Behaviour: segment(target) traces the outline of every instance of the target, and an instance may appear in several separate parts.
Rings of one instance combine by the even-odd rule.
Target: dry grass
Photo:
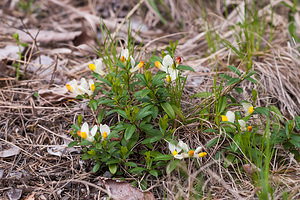
[[[100,199],[108,192],[102,188],[99,176],[91,173],[92,164],[88,161],[80,161],[80,149],[67,149],[67,144],[72,140],[69,134],[70,127],[75,121],[78,114],[82,114],[86,120],[94,121],[94,116],[87,106],[87,102],[77,101],[64,89],[64,85],[68,80],[90,74],[86,67],[89,59],[95,57],[90,45],[96,45],[93,39],[94,31],[99,33],[98,27],[100,22],[98,16],[102,16],[109,29],[113,31],[117,30],[121,38],[127,38],[126,18],[130,17],[134,33],[139,31],[139,35],[135,37],[137,44],[143,42],[144,56],[148,56],[155,49],[161,50],[167,45],[169,40],[179,40],[177,55],[184,57],[184,64],[192,66],[196,72],[190,73],[183,102],[187,109],[199,101],[187,98],[192,94],[202,91],[210,91],[216,69],[223,72],[228,64],[239,66],[241,71],[245,70],[243,63],[235,56],[233,51],[222,46],[216,52],[208,54],[209,46],[205,37],[208,23],[210,28],[233,44],[237,42],[230,26],[240,20],[238,7],[231,7],[228,20],[224,18],[224,1],[217,0],[209,3],[202,1],[182,1],[164,0],[164,5],[158,5],[169,25],[165,27],[147,0],[138,6],[137,1],[40,1],[34,2],[33,13],[25,15],[15,3],[7,0],[0,3],[0,48],[15,44],[11,34],[19,30],[29,32],[28,29],[39,29],[63,33],[61,40],[39,38],[32,35],[36,40],[23,51],[25,58],[22,62],[16,57],[9,55],[0,62],[0,152],[14,147],[14,156],[0,158],[0,199],[8,199],[7,193],[13,189],[22,189],[22,199],[31,194],[35,194],[36,199]],[[247,91],[256,88],[259,92],[258,105],[276,104],[287,119],[300,114],[300,63],[298,46],[291,41],[288,34],[286,9],[277,0],[272,3],[275,12],[274,38],[269,45],[269,50],[257,53],[253,60],[253,67],[257,72],[258,85],[246,83],[241,86]],[[229,141],[220,140],[213,148],[206,149],[209,156],[198,162],[200,168],[192,168],[193,163],[182,163],[181,167],[171,175],[155,180],[144,176],[151,184],[148,189],[159,199],[197,199],[199,194],[204,199],[257,199],[256,193],[260,190],[255,184],[251,175],[234,166],[227,168],[222,167],[223,160],[215,160],[213,155],[222,150],[222,144]],[[292,199],[300,199],[300,165],[290,154],[278,146],[271,164],[271,181],[274,188],[274,199],[282,199],[282,192],[286,191]],[[198,129],[200,122],[177,128],[175,135],[184,140],[191,146],[205,146],[210,139],[218,136],[213,133],[201,133]],[[14,62],[21,62],[21,72],[26,75],[19,81],[15,80]],[[52,64],[38,62],[42,55],[50,57]],[[279,156],[286,156],[286,161],[284,165],[276,161]],[[263,1],[264,5],[259,12],[266,11],[270,3]],[[54,156],[52,150],[62,152],[62,157]],[[204,127],[215,127],[208,121],[204,121]],[[137,178],[128,175],[128,182]],[[37,99],[34,95],[35,91],[41,93]],[[249,94],[244,94],[243,99],[249,98]],[[116,22],[122,22],[124,26],[116,25]],[[206,20],[203,18],[206,9]],[[289,5],[292,1],[285,0]],[[141,23],[146,28],[140,28]],[[201,184],[195,189],[195,184]],[[73,32],[76,36],[70,37]]]

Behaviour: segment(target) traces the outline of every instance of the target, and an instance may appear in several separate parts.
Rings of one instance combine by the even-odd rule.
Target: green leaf
[[[92,143],[86,140],[84,140],[80,142],[79,145],[81,146],[85,146],[92,145]]]
[[[166,173],[169,174],[174,170],[176,169],[180,161],[181,160],[173,160],[170,162],[169,163],[166,168]]]
[[[158,177],[159,173],[159,171],[157,170],[150,170],[149,173],[154,176],[157,177]]]
[[[232,65],[228,66],[228,68],[233,72],[239,76],[241,76],[241,73],[239,69]]]
[[[137,164],[133,162],[125,162],[125,166],[136,167],[137,167]]]
[[[294,121],[292,120],[288,120],[286,123],[285,128],[285,132],[288,139],[289,139],[292,132],[293,126]]]
[[[161,106],[171,119],[175,119],[175,113],[171,105],[167,102],[163,103],[161,103]]]
[[[167,154],[162,154],[160,155],[159,155],[153,158],[155,159],[152,160],[156,161],[165,160],[169,160],[173,159],[173,156],[168,154],[166,155]]]
[[[12,33],[13,38],[17,41],[19,41],[19,34],[18,33],[14,33],[13,35]]]
[[[243,93],[243,89],[238,87],[234,88],[239,94]]]
[[[219,138],[220,137],[215,137],[217,138],[214,138],[208,141],[206,145],[207,148],[209,148],[213,146],[218,142]]]
[[[230,154],[226,156],[226,159],[225,159],[223,164],[225,168],[227,168],[231,165],[235,158],[235,156],[231,154]]]
[[[294,145],[295,147],[300,148],[300,142],[296,142],[295,140],[290,140],[290,143]]]
[[[257,99],[257,90],[253,89],[252,90],[252,102],[254,102],[254,105]]]
[[[168,25],[167,22],[163,17],[158,9],[154,0],[148,0],[149,3],[156,13],[160,19],[163,23],[164,25]]]
[[[279,109],[275,106],[274,105],[270,105],[269,107],[271,112],[272,110],[276,115],[277,113],[277,116],[280,120],[282,123],[284,120],[283,116]]]
[[[209,97],[213,95],[211,92],[201,92],[197,93],[191,96],[191,98],[205,98]]]
[[[171,105],[176,114],[183,120],[184,120],[184,117],[181,111],[177,106],[172,104],[173,105]]]
[[[249,78],[250,77],[255,74],[257,73],[254,71],[249,71],[244,78],[245,79]]]
[[[269,114],[269,109],[264,107],[257,107],[253,109],[256,111],[255,112],[259,114],[264,114],[262,115],[268,116]]]
[[[69,143],[68,146],[69,148],[74,146],[78,144],[78,141],[73,141]]]
[[[215,129],[207,129],[203,131],[203,133],[207,133],[211,132],[218,133],[219,131]]]
[[[111,99],[107,99],[101,100],[103,99],[98,99],[98,105],[105,104],[113,103],[116,101]]]
[[[80,127],[77,125],[71,125],[71,129],[72,127],[76,132],[80,130]]]
[[[152,107],[151,112],[152,110],[152,117],[155,119],[157,117],[158,113],[158,108],[159,107],[156,106]]]
[[[240,81],[240,79],[238,78],[231,78],[227,83],[227,85],[231,85],[236,83]]]
[[[81,158],[83,160],[87,160],[93,157],[91,156],[93,155],[90,155],[86,153],[82,155]]]
[[[257,81],[254,79],[249,77],[245,79],[255,84],[257,84]]]
[[[159,135],[161,136],[156,136],[149,138],[146,139],[142,141],[142,144],[147,144],[155,142],[161,140],[163,137],[163,135]]]
[[[288,30],[291,36],[299,43],[300,43],[300,39],[297,35],[295,22],[291,22],[288,26]]]
[[[128,118],[125,111],[117,109],[116,112],[123,117],[123,118],[128,119]]]
[[[96,100],[92,99],[91,99],[89,103],[89,107],[93,109],[92,110],[96,111],[97,109],[97,105],[98,105]]]
[[[295,128],[298,130],[300,130],[300,116],[295,116]]]
[[[97,117],[97,121],[100,125],[102,121],[105,116],[105,110],[103,109],[101,109],[98,114]]]
[[[218,113],[222,113],[225,109],[227,105],[227,102],[228,100],[226,96],[222,96],[222,97],[218,99],[218,110],[217,108],[218,112]]]
[[[108,165],[109,167],[109,171],[112,173],[110,174],[115,174],[117,172],[117,168],[118,168],[116,164],[111,164],[113,165]]]
[[[107,85],[111,87],[112,85],[107,79],[103,79],[98,73],[93,72],[92,75],[97,79],[100,81],[102,81],[102,82],[107,84]]]
[[[106,164],[108,165],[117,164],[121,162],[121,160],[117,159],[111,159],[107,161]]]
[[[153,112],[149,111],[144,112],[144,110],[140,110],[136,118],[136,120],[139,120],[144,118],[149,115],[152,115],[152,113]]]
[[[136,129],[136,127],[134,125],[130,125],[130,126],[126,128],[124,138],[125,136],[125,140],[127,140],[127,141],[131,138],[133,134]]]
[[[140,167],[136,167],[132,169],[131,168],[130,172],[136,174],[138,174],[146,170],[145,168]]]
[[[300,144],[300,135],[292,134],[291,133],[290,140],[292,140]]]
[[[95,173],[99,170],[100,166],[101,166],[100,163],[98,163],[93,167],[92,172]]]
[[[40,97],[39,96],[39,93],[38,92],[34,92],[33,96],[36,98]]]
[[[230,80],[232,77],[226,74],[220,74],[219,76],[224,79]]]
[[[241,59],[244,58],[244,54],[240,51],[228,41],[224,39],[222,39],[221,42],[226,46],[234,51]]]
[[[196,71],[192,68],[192,67],[184,65],[179,65],[178,64],[177,69],[182,70]]]
[[[152,91],[149,89],[144,89],[142,90],[141,90],[135,93],[134,95],[135,97],[139,97],[143,98]]]

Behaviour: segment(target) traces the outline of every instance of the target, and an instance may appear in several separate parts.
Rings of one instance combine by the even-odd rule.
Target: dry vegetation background
[[[0,156],[0,199],[100,199],[109,194],[116,195],[116,199],[123,199],[140,195],[138,191],[105,178],[105,174],[92,174],[90,161],[80,161],[80,148],[65,148],[72,139],[69,133],[70,127],[75,121],[78,114],[83,114],[85,119],[94,119],[86,101],[75,100],[73,95],[67,92],[65,84],[68,80],[91,76],[87,62],[97,57],[92,48],[96,45],[95,35],[103,42],[100,28],[100,17],[112,33],[126,40],[128,20],[130,17],[131,26],[137,45],[142,44],[141,59],[149,57],[155,49],[161,50],[167,46],[170,40],[174,41],[179,40],[177,55],[183,57],[183,63],[193,67],[196,71],[188,74],[185,105],[190,107],[193,103],[187,96],[202,91],[207,91],[211,88],[216,68],[220,72],[225,71],[228,64],[235,64],[242,72],[245,68],[235,56],[233,51],[222,45],[213,53],[209,47],[205,32],[209,30],[215,31],[225,39],[236,45],[235,31],[230,27],[242,20],[241,11],[245,1],[228,1],[217,0],[211,1],[165,0],[157,1],[157,6],[166,22],[161,21],[160,17],[147,0],[138,1],[104,0],[36,0],[29,9],[21,7],[17,0],[1,0],[0,5]],[[288,9],[282,2],[292,6],[292,1],[264,1],[256,1],[260,16],[273,26],[273,40],[267,44],[270,48],[263,52],[255,52],[253,59],[253,69],[257,71],[258,85],[244,83],[243,88],[249,91],[254,87],[259,91],[258,105],[276,105],[288,119],[300,114],[300,73],[299,46],[290,36],[288,30]],[[203,198],[214,199],[255,199],[257,190],[249,174],[230,168],[223,168],[218,160],[214,160],[213,156],[209,156],[203,161],[201,169],[187,169],[190,176],[186,179],[176,174],[152,180],[145,196],[158,198],[177,199],[181,196],[185,199],[190,199],[190,195],[198,191],[191,187],[195,182],[199,173],[203,173]],[[288,165],[284,166],[271,164],[272,182],[275,186],[274,199],[281,199],[284,190],[294,199],[300,199],[300,171],[299,164],[288,152],[286,158]],[[193,134],[199,134],[195,129],[196,125],[192,125],[178,132],[194,142],[204,144],[214,135],[204,134],[197,141],[193,140]],[[21,41],[30,45],[21,49],[24,59],[20,60],[18,53],[19,49],[11,34],[18,33]],[[21,76],[19,81],[16,80],[16,71],[13,63],[21,63],[20,68]],[[299,6],[294,19],[298,32],[300,29]],[[225,1],[228,8],[228,18],[225,20]],[[125,180],[129,182],[136,178],[128,176]],[[212,155],[219,149],[217,147],[208,154]],[[128,192],[119,193],[121,186]],[[271,20],[271,6],[275,12]],[[240,98],[249,99],[248,94]],[[284,170],[288,169],[288,173],[280,173]],[[272,31],[267,28],[266,33]],[[252,1],[246,1],[250,5]]]

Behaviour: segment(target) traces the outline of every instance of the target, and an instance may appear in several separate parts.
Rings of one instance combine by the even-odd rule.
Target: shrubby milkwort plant
[[[294,120],[287,121],[285,127],[280,126],[285,120],[276,106],[256,107],[257,91],[252,89],[252,99],[239,101],[230,94],[233,89],[239,94],[244,90],[238,86],[242,81],[247,81],[257,84],[253,76],[255,72],[247,68],[246,73],[241,73],[239,69],[231,65],[227,67],[234,73],[234,77],[221,73],[222,82],[217,86],[217,75],[215,76],[214,85],[211,92],[203,92],[192,95],[191,98],[204,98],[204,101],[187,112],[182,111],[181,100],[187,77],[181,75],[184,70],[194,70],[190,67],[182,65],[180,56],[176,58],[175,53],[177,42],[173,43],[157,56],[153,53],[150,59],[141,59],[140,54],[134,44],[129,31],[127,45],[117,52],[117,42],[112,38],[106,28],[107,35],[103,34],[106,42],[97,49],[99,58],[90,62],[89,67],[94,78],[87,81],[84,77],[80,81],[72,80],[66,84],[67,89],[79,98],[85,98],[89,100],[89,106],[95,114],[96,120],[93,124],[84,120],[80,114],[76,124],[72,125],[71,133],[75,140],[69,144],[69,147],[78,145],[83,147],[82,160],[94,159],[93,172],[108,170],[114,175],[122,175],[128,172],[138,176],[148,173],[157,177],[163,174],[163,169],[170,173],[185,159],[201,159],[207,155],[206,149],[210,148],[222,140],[227,140],[215,155],[211,155],[217,160],[222,159],[224,168],[246,162],[256,166],[261,169],[257,174],[258,186],[262,188],[260,196],[264,197],[273,191],[268,181],[269,171],[269,164],[272,158],[275,145],[281,144],[299,159],[300,136],[293,131],[300,128],[298,115]],[[204,133],[212,132],[218,135],[207,142],[205,147],[199,146],[191,147],[182,140],[177,141],[173,134],[176,120],[180,120],[184,124],[200,122],[199,130]],[[204,120],[214,123],[216,128],[209,128],[201,125]],[[256,118],[262,118],[262,122],[258,124]],[[145,189],[148,184],[144,181],[142,185]],[[263,133],[260,129],[265,129]],[[169,152],[161,147],[165,147]]]
[[[90,130],[88,123],[79,114],[77,124],[72,126],[73,129],[72,134],[75,140],[68,145],[71,147],[77,145],[84,146],[82,160],[93,159],[95,163],[93,168],[93,172],[109,169],[110,173],[120,175],[127,171],[138,175],[147,172],[154,176],[158,176],[162,173],[161,169],[166,168],[168,173],[175,169],[177,164],[180,159],[189,158],[199,159],[205,156],[207,152],[202,152],[202,147],[197,147],[195,151],[191,149],[182,141],[176,142],[172,135],[174,131],[173,126],[176,117],[184,118],[181,109],[181,98],[186,79],[182,74],[182,70],[193,70],[192,68],[182,65],[180,56],[175,60],[175,52],[177,43],[170,42],[170,46],[166,50],[161,52],[161,56],[153,56],[148,60],[142,60],[136,55],[130,36],[127,42],[128,46],[117,53],[117,45],[113,41],[102,49],[98,49],[100,58],[92,61],[89,65],[95,79],[86,80],[84,77],[80,81],[72,80],[66,84],[67,89],[81,98],[85,98],[89,99],[89,106],[97,115],[97,121]],[[162,152],[158,149],[156,144],[161,144],[169,147],[171,153]],[[102,124],[104,120],[108,124]]]

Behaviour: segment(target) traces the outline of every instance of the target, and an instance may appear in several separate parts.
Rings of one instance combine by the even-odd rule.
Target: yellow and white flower
[[[205,152],[200,151],[202,150],[202,147],[198,147],[193,153],[193,157],[200,158],[205,156],[208,154]],[[191,152],[190,154],[192,154]]]
[[[221,115],[222,121],[228,121],[234,123],[235,117],[235,116],[234,112],[230,111],[227,111],[226,115]]]
[[[246,123],[245,121],[241,119],[242,120],[238,120],[238,122],[240,126],[241,131],[246,131],[247,130]]]
[[[129,50],[127,49],[123,49],[121,52],[120,58],[122,63],[128,62],[127,61],[129,57]],[[130,56],[130,62],[132,69],[135,65],[135,61],[131,55]]]
[[[66,84],[66,88],[71,92],[77,95],[79,95],[83,94],[83,93],[79,91],[77,82],[74,78],[73,80],[69,82]]]
[[[252,104],[250,103],[244,102],[240,104],[242,105],[245,112],[245,116],[248,116],[252,114],[254,110],[254,108]]]
[[[178,76],[178,70],[173,67],[174,62],[171,56],[170,55],[166,55],[163,59],[162,63],[161,63],[158,61],[155,62],[155,66],[162,71],[166,72],[168,74],[167,77],[167,82],[173,82]]]
[[[92,95],[95,89],[94,81],[90,79],[88,84],[85,78],[81,78],[80,85],[78,85],[76,80],[73,80],[67,83],[66,86],[69,91],[77,95],[81,95],[88,94],[90,96]]]
[[[85,122],[82,126],[80,131],[77,132],[77,135],[90,142],[94,142],[95,138],[94,140],[94,137],[96,134],[98,128],[96,124],[94,127],[90,130],[92,131],[89,131],[89,127],[87,123]]]
[[[110,133],[110,129],[108,125],[104,124],[105,125],[100,124],[100,131],[102,138],[102,139],[106,139],[111,132]]]
[[[92,61],[94,62],[89,64],[89,69],[90,69],[94,72],[100,74],[98,75],[104,76],[105,74],[105,72],[103,70],[103,62],[102,58],[94,60]]]
[[[182,151],[182,147],[181,149],[178,145],[171,144],[173,143],[168,142],[169,149],[174,157],[175,158],[180,159],[184,158],[180,156],[182,155],[178,154]]]
[[[90,79],[88,84],[88,82],[87,82],[85,78],[81,78],[81,82],[79,86],[78,87],[79,91],[84,93],[85,95],[85,93],[89,95],[87,96],[91,96],[92,95],[94,90],[95,90],[95,86],[93,80]]]
[[[135,67],[130,69],[130,72],[133,73],[142,68],[144,64],[144,61],[140,61],[140,63],[136,66]]]
[[[182,159],[190,157],[201,158],[199,157],[203,157],[208,154],[205,152],[201,152],[202,148],[200,147],[198,147],[195,151],[190,149],[188,145],[182,141],[179,141],[177,145],[171,144],[173,143],[168,143],[169,145],[169,149],[173,155],[175,159]]]

